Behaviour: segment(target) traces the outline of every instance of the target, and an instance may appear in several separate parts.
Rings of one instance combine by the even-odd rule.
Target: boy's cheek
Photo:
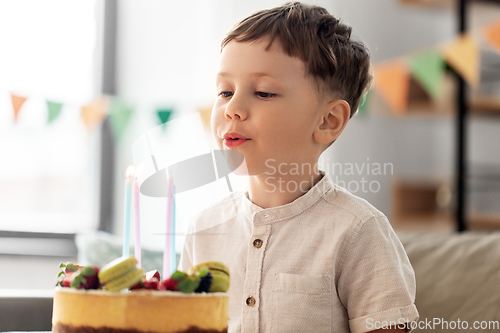
[[[222,143],[222,138],[220,138],[218,134],[218,130],[220,126],[220,120],[216,117],[214,115],[214,111],[212,111],[211,124],[212,134],[214,137],[215,141],[216,141],[219,148],[220,149],[222,149],[223,148]]]
[[[225,124],[226,120],[225,115],[226,103],[223,102],[218,99],[215,103],[212,109],[211,118],[211,125],[214,130],[218,127]]]
[[[218,109],[215,104],[212,110],[210,125],[211,125],[212,131],[215,136],[217,135],[217,129],[220,123],[220,115],[218,115],[219,110]]]

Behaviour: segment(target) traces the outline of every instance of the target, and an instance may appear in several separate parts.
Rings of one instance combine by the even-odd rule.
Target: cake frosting
[[[58,333],[134,332],[150,332],[161,333],[184,332],[227,332],[228,316],[228,297],[226,293],[194,293],[188,294],[172,291],[145,290],[114,292],[102,290],[84,290],[80,289],[56,287],[53,305],[52,331]]]

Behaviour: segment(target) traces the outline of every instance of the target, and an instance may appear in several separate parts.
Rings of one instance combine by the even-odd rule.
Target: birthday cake
[[[145,274],[142,270],[135,267],[137,262],[134,257],[122,257],[100,269],[94,266],[80,266],[72,264],[63,264],[54,295],[52,323],[52,332],[86,333],[91,332],[155,332],[160,333],[183,332],[227,332],[228,316],[228,298],[226,293],[229,283],[229,272],[226,266],[217,262],[206,262],[192,267],[188,273],[177,271],[168,278],[161,281],[158,271],[152,271]]]

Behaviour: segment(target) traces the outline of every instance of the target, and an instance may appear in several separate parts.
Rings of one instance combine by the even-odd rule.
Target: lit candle
[[[130,227],[130,220],[131,200],[132,182],[132,178],[135,169],[133,165],[130,165],[126,171],[126,178],[127,176],[125,187],[125,212],[124,216],[123,239],[123,243],[122,256],[129,256],[129,249]]]
[[[142,171],[143,164],[140,164],[135,171],[134,192],[134,197],[135,219],[135,257],[138,261],[137,268],[142,268],[141,259],[141,252],[140,229],[140,206],[139,201],[140,197],[139,194],[139,190],[138,179]]]
[[[176,262],[176,253],[175,244],[176,228],[175,224],[176,220],[176,215],[175,217],[176,212],[175,195],[175,186],[173,186],[172,199],[173,203],[172,214],[171,238],[170,249],[170,257],[171,255],[170,264],[170,274],[173,274],[176,270],[177,263]]]
[[[173,202],[173,182],[170,177],[168,180],[168,191],[169,197],[168,195],[167,210],[167,223],[166,228],[165,243],[163,261],[163,278],[170,276],[170,265],[171,251],[170,247],[171,241],[172,210]]]

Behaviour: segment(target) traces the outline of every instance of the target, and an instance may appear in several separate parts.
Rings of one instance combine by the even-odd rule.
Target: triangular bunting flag
[[[173,112],[173,109],[157,109],[156,114],[157,112],[158,119],[160,120],[160,124],[162,124],[167,123]]]
[[[440,96],[442,89],[443,79],[445,71],[445,64],[444,60],[438,51],[434,50],[430,50],[409,57],[410,68],[412,75],[432,98],[436,99]]]
[[[108,98],[103,96],[88,104],[81,107],[81,115],[85,123],[88,130],[92,130],[96,126],[102,122],[107,112],[109,103]]]
[[[398,60],[375,67],[374,71],[375,75],[375,87],[382,97],[395,113],[401,114],[406,110],[408,101],[409,81],[409,72],[405,64]]]
[[[431,101],[431,96],[428,91],[424,89],[423,85],[416,80],[414,76],[410,76],[410,80],[408,92],[408,104],[410,105],[414,105],[414,103],[430,103]]]
[[[204,124],[207,128],[211,128],[211,115],[212,109],[201,109],[199,112],[201,116],[202,120]]]
[[[22,106],[27,99],[27,98],[16,95],[15,95],[11,93],[11,97],[14,113],[14,122],[16,122],[18,117],[19,112]]]
[[[486,26],[483,31],[485,37],[488,42],[499,52],[500,52],[500,21],[496,22],[496,23]]]
[[[372,93],[370,89],[368,92],[364,94],[361,98],[360,104],[358,109],[358,113],[361,114],[366,114],[367,112],[368,106],[370,99],[371,93]]]
[[[49,101],[47,99],[48,113],[48,123],[50,123],[59,116],[60,112],[62,108],[62,103],[60,103]]]
[[[444,46],[441,53],[448,64],[456,70],[463,78],[466,81],[473,86],[477,85],[479,81],[479,60],[480,56],[478,47],[476,42],[470,34],[465,34],[465,35],[458,37],[453,41]]]
[[[108,116],[114,131],[116,140],[119,140],[122,136],[129,121],[133,113],[133,109],[122,101],[117,98],[113,98],[111,102],[111,108],[110,106],[109,116]]]

